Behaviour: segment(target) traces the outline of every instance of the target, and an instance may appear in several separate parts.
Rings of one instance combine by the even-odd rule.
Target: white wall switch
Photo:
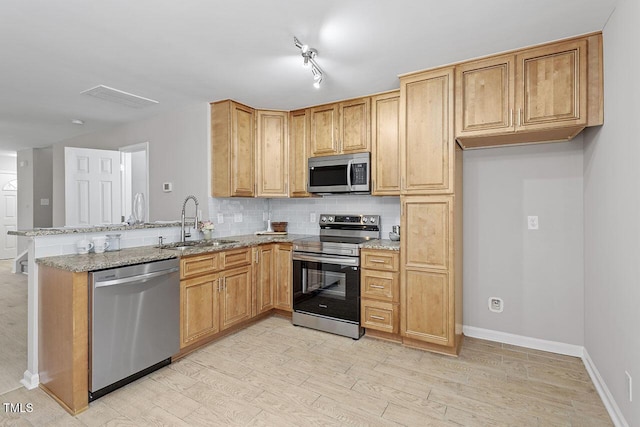
[[[243,217],[242,213],[234,213],[234,222],[238,223],[243,222]]]
[[[171,192],[172,190],[172,183],[170,182],[165,182],[162,184],[162,188],[163,192]]]
[[[49,199],[47,198],[42,198],[44,199],[40,199],[40,205],[43,206],[48,206],[49,204]]]
[[[531,230],[535,230],[539,229],[539,227],[538,216],[529,216],[527,217],[528,229]]]
[[[224,223],[224,215],[222,213],[218,213],[217,216],[217,222],[220,224]]]
[[[310,213],[310,222],[314,223],[315,221],[316,223],[316,213]]]

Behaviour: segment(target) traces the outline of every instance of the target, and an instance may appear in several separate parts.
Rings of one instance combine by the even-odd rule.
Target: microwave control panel
[[[367,163],[356,163],[352,165],[352,172],[353,176],[351,184],[354,185],[367,185]]]

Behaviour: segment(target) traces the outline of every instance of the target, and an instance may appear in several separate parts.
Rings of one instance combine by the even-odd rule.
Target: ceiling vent
[[[160,103],[154,100],[129,93],[102,85],[100,85],[87,90],[80,93],[87,95],[133,108],[141,108]]]

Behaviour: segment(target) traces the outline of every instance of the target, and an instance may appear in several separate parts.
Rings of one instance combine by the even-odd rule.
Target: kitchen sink
[[[205,247],[218,246],[227,244],[238,243],[234,240],[216,239],[210,240],[201,240],[193,241],[179,242],[164,244],[158,247],[162,249],[183,250],[191,248]]]

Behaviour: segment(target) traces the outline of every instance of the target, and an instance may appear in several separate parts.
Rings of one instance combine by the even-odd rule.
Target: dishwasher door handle
[[[104,281],[96,281],[94,285],[95,288],[102,287],[120,285],[136,282],[140,283],[152,278],[157,277],[179,271],[179,267],[175,267],[170,269],[139,275],[132,276],[119,279],[110,280]]]

